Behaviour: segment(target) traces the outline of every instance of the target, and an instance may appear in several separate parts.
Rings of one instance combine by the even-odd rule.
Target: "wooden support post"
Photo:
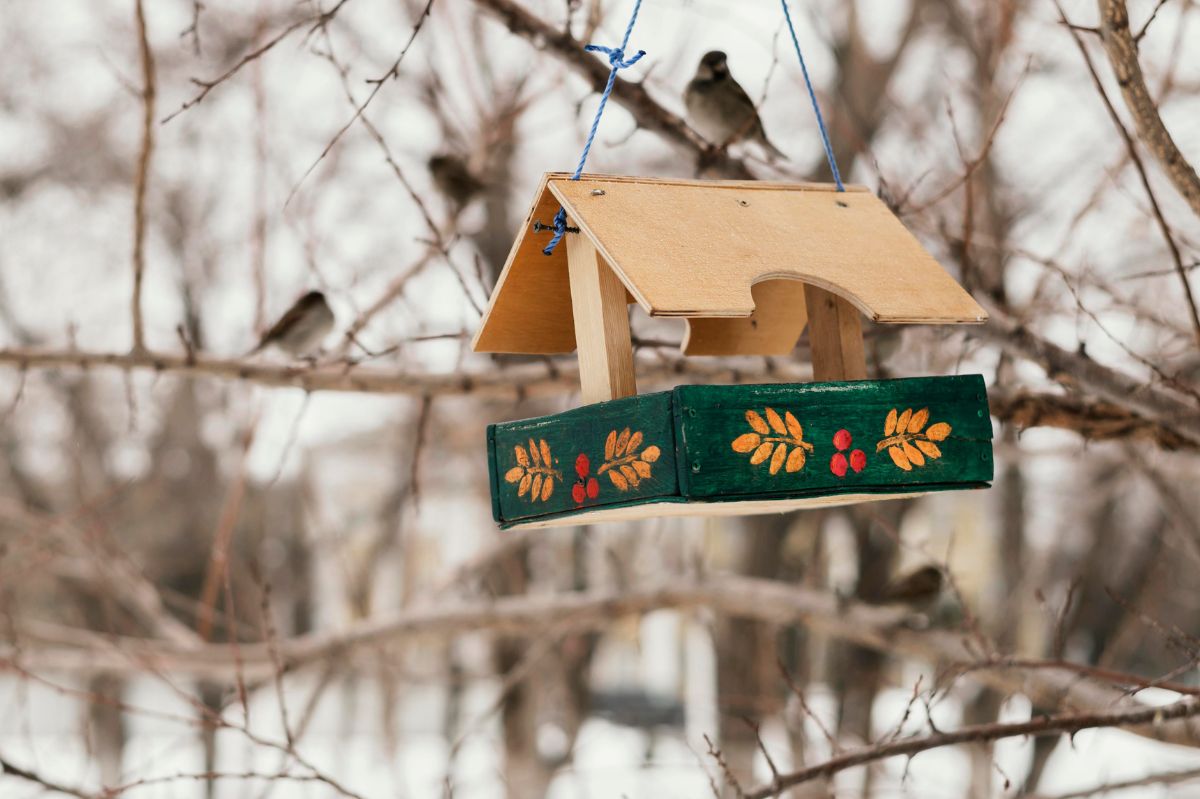
[[[637,394],[628,313],[626,289],[607,263],[600,257],[590,239],[583,232],[566,234],[571,297],[581,384],[581,399],[584,405]]]
[[[840,381],[866,379],[866,371],[860,312],[854,305],[836,294],[809,284],[804,287],[808,314],[814,381]]]

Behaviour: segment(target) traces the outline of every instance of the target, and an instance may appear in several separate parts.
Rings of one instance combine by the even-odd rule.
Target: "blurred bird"
[[[684,97],[689,125],[712,144],[722,146],[739,141],[753,141],[762,146],[770,158],[787,158],[767,138],[753,101],[730,74],[725,53],[721,51],[710,51],[702,57],[694,77],[685,90]]]
[[[461,157],[451,154],[439,154],[431,157],[428,162],[429,171],[436,187],[450,202],[456,213],[462,210],[486,186],[472,172]]]
[[[944,577],[942,570],[935,566],[929,565],[920,568],[906,575],[895,578],[885,586],[872,604],[883,605],[903,605],[916,612],[925,612],[930,610],[938,603],[943,589]]]
[[[319,291],[310,291],[298,299],[262,337],[259,343],[249,354],[253,355],[272,345],[296,358],[311,357],[317,353],[322,342],[334,327],[335,317],[323,293]]]

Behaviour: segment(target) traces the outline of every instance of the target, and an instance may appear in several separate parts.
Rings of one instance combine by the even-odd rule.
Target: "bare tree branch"
[[[83,799],[98,799],[94,796],[80,789],[55,782],[32,771],[17,766],[0,755],[0,775],[7,775],[21,779],[39,786],[45,790]]]
[[[1200,313],[1189,282],[1181,253],[1151,185],[1146,169],[1133,138],[1125,127],[1107,93],[1080,34],[1071,28],[1071,34],[1083,59],[1099,95],[1111,120],[1121,136],[1147,195],[1154,216],[1173,259],[1175,270],[1181,282],[1196,342],[1200,346]],[[1066,24],[1068,20],[1059,2],[1055,0],[1061,21]],[[1098,0],[1102,3],[1107,0]]]
[[[265,363],[253,360],[216,358],[190,353],[108,353],[31,349],[0,350],[0,364],[25,372],[30,369],[89,369],[103,367],[252,382],[263,386],[301,388],[305,390],[388,394],[427,397],[462,395],[505,398],[559,396],[578,387],[577,363],[550,361],[551,367],[531,364],[473,373],[432,374],[361,366],[348,362],[314,365]],[[1051,344],[994,309],[992,324],[978,329],[975,334],[1042,365],[1051,376],[1059,376],[1107,401],[1096,402],[1054,394],[992,389],[992,414],[1023,428],[1052,427],[1071,430],[1090,440],[1147,439],[1168,450],[1200,448],[1200,410],[1193,410],[1172,395]],[[691,379],[708,381],[795,382],[811,379],[811,374],[802,364],[773,362],[726,362],[692,358],[660,357],[639,363],[638,378],[646,383],[671,385]],[[388,290],[379,302],[390,301]]]
[[[1092,394],[1103,400],[1120,405],[1141,416],[1167,428],[1195,443],[1200,442],[1200,408],[1162,389],[1100,364],[1083,353],[1072,353],[1038,336],[994,304],[985,300],[984,304],[990,315],[989,323],[972,330],[973,334],[991,341],[1007,351],[1038,363],[1050,377]]]
[[[896,756],[911,756],[931,749],[964,743],[993,741],[1013,737],[1074,733],[1087,729],[1103,727],[1118,727],[1157,726],[1169,720],[1190,718],[1200,714],[1200,704],[1190,698],[1167,706],[1101,713],[1044,716],[1023,722],[971,725],[952,732],[940,733],[871,746],[833,758],[819,764],[777,777],[772,784],[745,794],[746,799],[768,799],[779,795],[782,790],[822,777],[827,777],[847,769]]]
[[[742,160],[731,157],[722,149],[709,144],[690,128],[682,118],[668,110],[651,97],[642,83],[636,83],[617,77],[611,98],[632,114],[639,126],[695,154],[701,163],[723,174],[738,178],[754,177]],[[533,42],[539,51],[551,54],[587,80],[599,92],[608,80],[610,69],[607,63],[585,52],[582,43],[572,37],[569,31],[552,27],[513,0],[473,0],[477,5],[496,15],[512,33]]]
[[[1109,402],[1093,401],[1066,395],[1032,392],[1025,390],[1010,391],[1000,387],[989,387],[988,402],[992,415],[1021,429],[1048,427],[1074,431],[1088,441],[1125,440],[1147,440],[1164,450],[1193,449],[1200,447],[1195,440],[1178,434],[1172,429],[1133,413],[1123,406]]]
[[[682,579],[624,590],[505,597],[482,602],[434,603],[368,619],[341,630],[314,633],[269,644],[242,644],[235,665],[230,645],[219,644],[183,648],[169,642],[98,636],[78,629],[27,621],[20,624],[21,649],[0,649],[0,664],[13,661],[22,668],[86,672],[136,673],[144,670],[227,681],[244,674],[248,682],[272,679],[278,666],[288,672],[415,636],[452,636],[482,630],[505,635],[537,635],[566,620],[579,631],[608,626],[618,617],[657,609],[706,607],[725,616],[759,620],[780,625],[802,623],[811,630],[895,656],[955,665],[971,680],[1008,693],[1023,693],[1042,706],[1068,707],[1098,714],[1122,706],[1143,707],[1122,691],[1084,680],[1068,669],[965,669],[962,664],[995,662],[981,656],[978,643],[956,631],[906,629],[907,610],[847,602],[833,594],[761,578],[710,576],[701,581]],[[1185,746],[1197,746],[1194,728],[1184,725],[1165,725],[1150,731],[1138,731]]]
[[[142,291],[145,266],[145,244],[147,223],[146,196],[150,166],[154,148],[154,122],[156,99],[156,76],[154,56],[148,40],[143,0],[136,0],[135,7],[143,85],[141,94],[143,114],[141,133],[141,145],[136,169],[134,207],[132,316],[133,338],[132,350],[137,354],[145,350],[144,322],[142,308]]]
[[[1196,215],[1200,218],[1200,176],[1180,151],[1163,122],[1156,103],[1150,94],[1138,58],[1138,43],[1130,29],[1128,11],[1124,0],[1097,0],[1101,18],[1101,38],[1140,139],[1160,163],[1172,183],[1189,204]]]

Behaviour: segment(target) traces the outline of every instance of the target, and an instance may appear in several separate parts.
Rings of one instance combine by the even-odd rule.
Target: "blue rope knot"
[[[552,228],[553,226],[554,233],[551,239],[543,250],[543,254],[549,257],[568,229],[566,223],[566,213],[565,209],[560,207],[553,220]]]
[[[606,53],[611,68],[580,158],[571,180],[579,181],[598,130],[598,126],[609,98],[613,90],[618,71],[636,63],[645,55],[645,51],[640,50],[631,58],[625,59],[625,47],[627,46],[643,0],[636,0],[634,7],[620,46],[614,47],[592,44],[586,45],[584,49],[590,52]],[[542,252],[549,257],[567,230],[565,209],[560,208],[554,219],[553,227],[556,232]]]
[[[629,67],[638,62],[645,54],[645,50],[639,50],[630,60],[625,60],[625,53],[623,47],[609,47],[601,45],[589,44],[584,47],[585,51],[606,53],[610,64],[613,70],[617,70]]]

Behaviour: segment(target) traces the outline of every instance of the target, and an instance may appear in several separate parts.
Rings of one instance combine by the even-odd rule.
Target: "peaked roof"
[[[588,237],[625,286],[631,300],[652,316],[705,320],[690,327],[684,350],[692,354],[772,354],[791,350],[805,323],[802,289],[789,281],[813,284],[844,297],[875,322],[925,324],[981,323],[987,314],[921,246],[881,201],[862,186],[849,186],[839,194],[832,185],[660,179],[590,175],[573,182],[566,173],[547,173],[504,266],[473,344],[475,351],[522,353],[567,353],[576,349],[565,245],[546,256],[541,253],[551,234],[532,230],[534,222],[549,224],[561,203],[572,226]],[[769,291],[774,301],[762,301]]]

